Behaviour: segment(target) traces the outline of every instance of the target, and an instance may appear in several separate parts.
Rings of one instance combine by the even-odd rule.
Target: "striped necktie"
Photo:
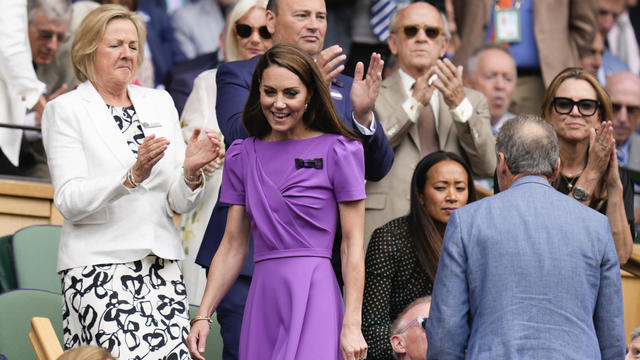
[[[373,33],[377,36],[380,41],[385,42],[389,35],[389,31],[390,19],[392,15],[395,11],[395,4],[393,0],[372,0],[371,13],[371,17],[370,22],[372,27]]]

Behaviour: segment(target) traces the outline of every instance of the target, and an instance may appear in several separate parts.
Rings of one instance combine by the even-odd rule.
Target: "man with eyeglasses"
[[[330,88],[330,92],[337,114],[346,126],[358,134],[363,144],[365,155],[365,178],[369,181],[382,179],[389,170],[393,161],[393,151],[377,118],[372,112],[380,84],[383,63],[378,54],[372,54],[369,68],[360,67],[360,73],[353,78],[342,75],[344,56],[340,47],[336,45],[323,49],[327,25],[325,0],[269,0],[267,4],[266,23],[274,44],[284,43],[295,45],[315,59],[318,66]],[[216,79],[217,87],[216,114],[227,148],[236,139],[246,138],[247,134],[242,124],[241,116],[249,91],[253,72],[259,56],[248,60],[225,63],[218,68]],[[253,250],[250,244],[250,252],[237,280],[215,311],[220,324],[224,342],[224,359],[237,358],[240,324],[253,272]],[[196,258],[196,263],[208,269],[212,259],[219,246],[225,230],[228,206],[217,201]],[[341,280],[339,253],[341,240],[338,234],[334,243],[333,265],[339,284]]]
[[[445,19],[433,5],[418,1],[400,10],[392,16],[390,26],[391,33],[388,39],[389,48],[397,58],[399,69],[383,81],[375,106],[377,114],[394,149],[394,163],[389,174],[379,181],[368,181],[366,185],[365,244],[367,244],[374,230],[395,218],[406,215],[409,211],[409,193],[411,177],[414,167],[422,157],[438,150],[453,152],[467,159],[474,175],[485,178],[492,176],[495,168],[494,140],[491,130],[490,116],[487,101],[481,93],[463,87],[462,67],[456,67],[447,59],[441,60],[447,50],[449,39]]]
[[[428,346],[428,341],[426,336],[425,329],[431,305],[431,297],[427,296],[418,299],[409,304],[397,317],[391,325],[391,336],[390,340],[395,360],[425,360]]]
[[[636,171],[640,171],[640,135],[635,131],[638,127],[640,119],[640,99],[637,94],[640,94],[640,77],[630,72],[620,72],[608,77],[605,89],[611,98],[613,109],[613,117],[612,121],[619,165]],[[634,222],[637,228],[640,223],[640,196],[635,196],[634,199]]]
[[[52,64],[61,43],[67,40],[68,36],[67,31],[71,17],[71,5],[70,0],[28,0],[27,7],[28,26],[23,36],[27,36],[30,44],[31,60],[30,66],[34,69],[38,79],[46,85],[45,89],[36,106],[25,115],[20,125],[40,127],[40,118],[46,102],[66,91],[66,85],[59,88],[53,88],[55,81],[59,76],[59,71],[46,72],[46,69]],[[14,139],[18,137],[19,141],[1,139],[4,143],[0,146],[8,148],[10,142],[13,142],[18,156],[18,162],[11,161],[10,163],[0,159],[0,172],[6,174],[34,177],[48,179],[49,173],[40,131],[30,131],[12,130]]]

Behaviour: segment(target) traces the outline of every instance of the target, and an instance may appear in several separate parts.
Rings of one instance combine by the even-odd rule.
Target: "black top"
[[[433,281],[429,277],[417,258],[415,249],[410,239],[407,217],[402,217],[393,220],[374,231],[366,253],[365,268],[366,272],[363,305],[363,334],[368,345],[367,360],[393,359],[393,352],[390,342],[390,326],[397,316],[412,302],[417,299],[431,294]]]
[[[634,224],[634,185],[630,177],[624,169],[619,168],[620,177],[623,188],[623,199],[627,220],[630,226],[632,238],[635,238]],[[571,178],[560,175],[554,184],[557,190],[565,194],[569,194],[570,190],[570,183],[572,188],[580,177]],[[607,202],[606,200],[600,209],[595,209],[604,215],[606,215],[607,206]],[[589,204],[592,208],[598,204]]]

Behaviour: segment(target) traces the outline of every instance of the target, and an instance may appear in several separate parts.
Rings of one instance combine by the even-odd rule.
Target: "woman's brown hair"
[[[359,140],[350,128],[343,123],[338,116],[332,101],[329,88],[313,59],[307,54],[293,45],[283,44],[277,44],[261,56],[257,64],[252,78],[249,96],[245,105],[242,118],[243,125],[249,135],[259,138],[263,138],[271,132],[271,128],[262,110],[260,99],[260,85],[264,71],[271,66],[278,66],[289,70],[299,78],[306,88],[310,98],[302,119],[304,124],[310,129],[326,133],[339,134],[353,140]]]
[[[598,114],[600,122],[613,120],[613,114],[612,103],[607,93],[592,74],[581,68],[570,67],[559,73],[552,81],[546,91],[542,107],[542,114],[545,120],[550,123],[553,110],[553,100],[560,85],[569,79],[574,79],[583,80],[590,84],[596,93],[597,99],[599,102]],[[602,207],[607,199],[606,184],[601,178],[597,185],[590,204],[591,208],[598,210]],[[557,189],[563,180],[561,175],[553,181],[552,185]]]

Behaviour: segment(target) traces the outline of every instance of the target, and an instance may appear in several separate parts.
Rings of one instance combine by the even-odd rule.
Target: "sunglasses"
[[[48,41],[49,41],[55,37],[58,42],[66,42],[70,37],[71,36],[67,33],[55,33],[51,31],[43,30],[37,30],[37,37],[43,40]]]
[[[633,106],[622,104],[616,103],[612,103],[612,107],[614,112],[616,113],[620,111],[624,108],[625,108],[628,114],[633,117],[640,115],[640,106]]]
[[[252,34],[255,28],[254,28],[249,25],[245,24],[237,23],[236,26],[236,34],[242,38],[249,38]],[[271,39],[271,35],[267,29],[266,24],[257,28],[258,33],[261,38],[265,40]]]
[[[421,28],[424,30],[426,36],[430,39],[435,39],[443,33],[443,29],[439,27],[435,26],[423,25],[407,25],[405,26],[400,26],[395,30],[401,29],[406,37],[410,39],[416,36]]]
[[[583,99],[578,101],[574,101],[571,99],[563,97],[555,97],[553,100],[553,104],[555,111],[559,114],[566,115],[571,113],[575,105],[577,105],[578,110],[581,115],[586,116],[593,116],[600,106],[600,102],[596,100],[587,99]]]
[[[420,327],[425,331],[426,331],[426,326],[428,317],[417,317],[417,318],[408,323],[405,327],[395,333],[396,334],[400,334],[406,331],[412,326],[417,323],[419,323]]]

